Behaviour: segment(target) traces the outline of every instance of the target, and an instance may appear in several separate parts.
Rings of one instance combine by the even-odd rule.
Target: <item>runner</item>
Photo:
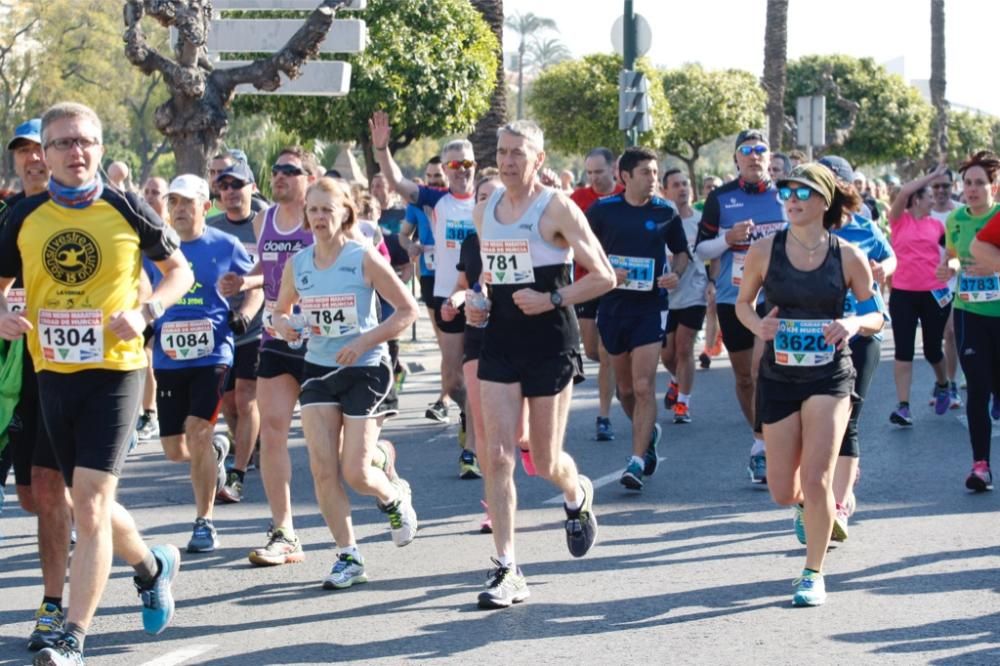
[[[193,285],[192,275],[180,250],[178,238],[137,196],[105,188],[97,172],[103,151],[101,122],[93,111],[81,104],[61,103],[44,112],[41,125],[41,141],[51,174],[47,192],[26,199],[13,210],[0,237],[0,292],[6,294],[15,277],[23,271],[25,304],[23,312],[10,312],[5,298],[0,300],[0,336],[11,341],[25,336],[38,374],[39,398],[47,447],[51,447],[72,497],[78,537],[70,570],[70,588],[73,601],[60,639],[36,655],[35,664],[82,663],[85,636],[109,577],[112,550],[136,570],[135,582],[143,603],[143,625],[149,634],[161,633],[172,619],[174,608],[171,585],[180,564],[179,551],[172,545],[147,548],[127,511],[113,499],[138,414],[145,358],[142,349],[142,330]],[[139,304],[140,251],[154,261],[165,277],[149,301]]]
[[[257,385],[257,393],[261,422],[260,438],[261,454],[260,471],[271,514],[271,525],[267,533],[267,544],[248,553],[250,562],[261,567],[301,562],[306,557],[294,529],[290,495],[291,462],[288,450],[288,434],[302,379],[304,349],[291,347],[277,335],[271,323],[271,314],[277,301],[284,265],[291,256],[312,243],[312,234],[303,229],[306,188],[317,178],[320,168],[315,156],[297,145],[282,149],[271,170],[274,205],[256,215],[253,224],[258,243],[259,261],[247,277],[230,273],[223,277],[219,291],[228,298],[239,292],[263,286],[265,302]]]
[[[785,209],[778,200],[774,186],[768,178],[769,150],[765,133],[755,129],[746,129],[737,136],[734,158],[740,174],[739,178],[711,191],[706,199],[696,245],[698,259],[704,261],[719,259],[719,272],[716,278],[716,306],[721,331],[734,373],[737,398],[743,414],[754,433],[747,470],[753,483],[763,484],[767,481],[765,444],[754,416],[754,389],[756,370],[763,346],[735,315],[735,301],[741,284],[746,253],[751,245],[773,235],[785,226]]]
[[[181,240],[181,249],[195,274],[195,285],[154,323],[154,368],[158,386],[157,399],[161,421],[161,444],[167,459],[176,462],[189,462],[196,509],[196,515],[187,549],[189,553],[211,553],[220,545],[213,519],[214,499],[226,484],[225,458],[230,444],[224,434],[213,435],[226,377],[233,362],[234,344],[229,305],[216,285],[226,273],[245,274],[254,266],[243,244],[233,235],[206,226],[204,214],[211,207],[208,183],[198,176],[186,174],[173,179],[169,187],[167,204],[173,227]],[[163,278],[156,267],[147,262],[146,269],[155,288]]]
[[[419,207],[433,206],[435,248],[434,253],[435,271],[434,288],[436,325],[440,333],[441,367],[442,383],[447,393],[462,410],[459,443],[461,450],[459,460],[461,478],[481,478],[476,452],[474,433],[466,430],[466,389],[462,372],[465,324],[464,305],[465,292],[457,288],[457,268],[462,240],[475,231],[472,222],[472,213],[475,203],[473,197],[476,164],[471,143],[461,140],[448,143],[440,152],[449,183],[448,191],[419,186],[403,176],[388,148],[391,130],[388,116],[383,112],[376,112],[369,123],[376,160],[390,184],[403,199]],[[444,321],[441,313],[446,301],[460,312],[452,321]]]
[[[773,500],[782,505],[797,505],[796,513],[802,513],[807,538],[805,568],[796,583],[794,606],[815,606],[826,602],[823,565],[834,522],[833,474],[836,452],[846,429],[855,372],[846,349],[850,338],[862,330],[869,334],[880,330],[884,322],[871,290],[873,280],[867,258],[857,249],[827,231],[860,202],[854,195],[838,185],[830,169],[812,162],[797,167],[777,184],[791,225],[749,249],[736,312],[743,323],[767,344],[760,364],[759,409],[767,444],[768,484]],[[844,302],[848,288],[856,294],[858,315],[844,317]],[[762,319],[755,311],[759,292],[763,288],[768,313]]]
[[[588,209],[587,216],[591,228],[615,270],[618,287],[600,297],[597,322],[602,343],[610,356],[616,379],[618,399],[632,423],[632,454],[619,482],[627,488],[637,491],[643,489],[643,477],[654,475],[658,465],[657,447],[662,436],[662,427],[656,422],[657,410],[655,391],[657,366],[664,339],[666,299],[662,289],[677,287],[681,275],[691,266],[682,223],[674,207],[656,195],[659,183],[656,153],[648,148],[632,147],[625,150],[619,161],[619,172],[625,184],[624,193],[601,199]],[[665,245],[674,256],[673,264],[667,272]]]
[[[858,427],[861,411],[881,356],[882,333],[871,335],[854,335],[850,341],[851,360],[856,373],[851,400],[851,410],[837,460],[833,481],[835,505],[835,518],[832,536],[833,541],[847,540],[849,519],[856,509],[855,485],[859,471],[859,442]],[[872,292],[880,311],[886,319],[888,311],[881,294],[881,288],[896,269],[896,258],[889,243],[876,224],[860,215],[856,209],[850,209],[831,229],[838,237],[860,249],[867,257],[874,279]],[[853,183],[853,171],[849,163],[839,156],[827,155],[818,162],[832,171],[840,188],[850,193],[856,193]],[[857,315],[857,297],[850,290],[845,299],[844,317]],[[805,537],[804,528],[797,523],[797,536]]]
[[[39,556],[43,583],[43,599],[35,615],[35,624],[28,642],[29,649],[38,650],[54,644],[61,634],[64,620],[63,591],[68,559],[71,516],[65,497],[66,488],[56,460],[45,440],[38,397],[37,379],[27,346],[22,344],[20,396],[8,429],[10,452],[14,469],[16,489],[20,505],[25,511],[37,515]],[[4,228],[13,208],[26,198],[45,193],[50,172],[44,161],[44,153],[41,143],[41,119],[32,119],[18,126],[7,148],[13,155],[14,169],[24,189],[0,203],[0,231]],[[7,295],[8,307],[13,311],[24,311],[25,293],[22,278],[18,276]]]
[[[142,411],[137,423],[137,436],[140,441],[148,441],[159,438],[159,425],[156,408],[156,385],[152,360],[152,337],[148,337],[144,348],[147,358],[147,367],[143,392]],[[166,203],[168,184],[165,179],[158,177],[150,177],[143,185],[142,192],[143,198],[153,211],[163,220],[169,224]]]
[[[217,499],[223,502],[232,503],[242,501],[246,474],[259,439],[260,427],[260,414],[257,399],[257,376],[259,361],[264,296],[261,288],[233,294],[229,299],[229,326],[235,336],[235,351],[232,365],[226,377],[222,402],[222,410],[235,452],[232,466],[227,472],[225,484]],[[209,226],[233,235],[240,241],[253,263],[260,260],[253,223],[256,214],[253,210],[252,188],[254,181],[253,174],[244,163],[236,162],[216,175],[216,189],[225,212],[206,221]]]
[[[578,321],[585,354],[589,360],[599,362],[598,377],[599,409],[595,427],[597,441],[611,441],[616,438],[610,419],[610,411],[615,384],[615,376],[610,357],[601,342],[597,327],[597,313],[599,298],[574,306]],[[585,214],[594,203],[602,197],[620,194],[625,188],[617,179],[617,159],[610,149],[599,147],[591,150],[585,158],[585,170],[589,185],[574,191],[570,197]],[[574,280],[580,280],[587,272],[578,264],[574,264]]]
[[[947,377],[949,382],[950,402],[950,409],[959,409],[964,406],[958,390],[957,375],[959,368],[959,363],[954,330],[954,320],[955,308],[953,307],[950,313],[946,324],[943,341]],[[932,195],[932,205],[930,211],[930,215],[945,225],[949,216],[959,205],[950,197],[954,186],[954,173],[948,168],[944,173],[930,183]],[[948,284],[950,290],[954,293],[957,289],[956,280],[951,280]],[[935,396],[931,395],[929,404],[933,406],[935,402]]]
[[[666,408],[673,410],[675,424],[691,423],[690,398],[693,388],[695,370],[694,347],[696,338],[704,323],[707,307],[707,294],[709,283],[705,262],[696,260],[691,262],[690,269],[684,270],[678,286],[668,292],[668,313],[665,342],[660,358],[670,374],[668,388],[664,398]],[[697,237],[697,231],[702,215],[690,205],[690,181],[680,169],[668,169],[663,176],[663,196],[677,208],[691,253]]]
[[[895,346],[894,374],[898,405],[890,416],[890,422],[901,427],[910,427],[914,423],[910,409],[910,388],[913,371],[914,343],[918,322],[922,332],[924,357],[932,365],[936,380],[934,390],[936,414],[943,415],[949,410],[951,398],[942,345],[944,330],[952,305],[952,293],[945,282],[934,275],[943,255],[944,226],[929,214],[931,201],[928,185],[945,173],[945,166],[939,166],[929,174],[904,184],[889,210],[892,246],[898,257],[898,268],[893,277],[889,306]]]
[[[545,159],[543,133],[533,122],[519,121],[504,126],[498,133],[497,159],[504,187],[497,188],[488,201],[476,207],[474,220],[481,239],[484,282],[490,285],[491,306],[488,311],[467,304],[472,325],[486,324],[478,372],[489,458],[486,488],[497,555],[485,589],[477,600],[482,608],[502,608],[525,600],[530,594],[525,578],[517,566],[514,545],[514,517],[516,505],[513,472],[523,398],[529,404],[530,452],[539,476],[558,486],[565,498],[567,546],[574,557],[584,556],[597,538],[597,521],[593,511],[593,484],[579,473],[571,457],[562,450],[574,379],[582,374],[575,316],[571,306],[600,296],[615,285],[614,273],[580,210],[563,194],[541,187],[536,176]],[[578,282],[571,282],[571,263],[574,257],[589,273]]]
[[[305,227],[315,235],[315,244],[297,253],[283,268],[282,284],[273,319],[276,330],[289,342],[301,341],[302,326],[310,327],[301,399],[303,424],[317,500],[340,553],[322,587],[337,590],[368,581],[350,518],[350,501],[341,479],[359,494],[375,497],[380,510],[388,516],[394,543],[401,548],[414,540],[418,527],[408,482],[371,466],[379,431],[378,417],[388,415],[384,402],[393,382],[386,341],[398,335],[417,318],[417,304],[389,265],[369,243],[353,240],[351,230],[358,218],[352,201],[335,181],[323,177],[310,186],[306,194]],[[379,324],[377,293],[383,294],[394,307],[394,313]],[[302,309],[303,322],[295,323],[291,318],[296,302]]]
[[[996,244],[1000,203],[996,202],[995,195],[1000,177],[1000,158],[988,151],[980,151],[960,166],[966,205],[959,208],[950,216],[947,225],[947,242],[948,264],[939,267],[938,278],[946,278],[958,273],[958,294],[955,303],[955,326],[960,358],[967,383],[966,415],[973,456],[973,467],[965,482],[966,488],[976,493],[993,489],[993,480],[990,465],[992,426],[990,417],[1000,418],[1000,285],[1000,264],[997,260],[995,248],[987,246]],[[992,415],[989,406],[990,394],[994,395]],[[978,242],[973,242],[979,233]]]

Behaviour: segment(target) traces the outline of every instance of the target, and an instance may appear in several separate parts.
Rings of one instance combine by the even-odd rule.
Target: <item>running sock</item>
[[[157,411],[154,409],[144,409],[144,415],[148,417],[154,417],[157,415]]]
[[[50,604],[57,607],[60,610],[62,610],[62,597],[57,597],[43,596],[43,604]]]
[[[339,549],[339,555],[348,555],[352,558],[359,563],[363,563],[363,558],[362,558],[358,549],[356,545],[353,545],[345,547]]]
[[[564,494],[564,502],[566,511],[571,512],[578,512],[582,507],[582,505],[585,500],[585,494],[581,485],[579,488],[579,497],[581,498],[580,502],[575,503],[570,501],[567,495]]]
[[[632,455],[630,458],[630,464],[632,463],[636,463],[643,467],[644,462],[643,458],[638,456]]]
[[[690,399],[690,394],[678,393],[677,402],[682,404],[689,405]]]
[[[245,470],[240,470],[233,468],[229,471],[237,475],[238,479],[241,483],[245,483]]]
[[[910,404],[908,401],[901,401],[897,404],[899,408],[909,408]]]
[[[77,649],[82,653],[86,636],[86,629],[76,623],[70,622],[65,625],[64,631],[64,635],[71,636],[74,638],[77,644]]]
[[[752,456],[759,455],[763,455],[765,452],[765,443],[763,439],[757,438],[755,436],[752,446],[750,454]]]
[[[811,569],[807,567],[808,568],[804,568],[803,572],[805,573],[807,572],[809,573],[821,575],[821,572],[817,570]]]
[[[515,570],[515,560],[513,556],[503,555],[499,555],[497,559],[502,567],[505,567],[511,570]]]
[[[150,587],[155,582],[156,578],[159,574],[161,567],[159,562],[151,551],[147,550],[145,557],[133,566],[136,576],[143,587]]]

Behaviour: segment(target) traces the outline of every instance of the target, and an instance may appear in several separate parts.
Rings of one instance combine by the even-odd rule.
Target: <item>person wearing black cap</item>
[[[724,343],[728,351],[736,382],[736,392],[740,407],[754,434],[748,470],[752,482],[763,484],[766,480],[765,444],[754,416],[754,370],[763,348],[759,343],[755,344],[754,335],[735,316],[735,305],[742,278],[745,259],[751,245],[771,236],[784,227],[786,222],[785,214],[768,174],[770,155],[765,132],[755,129],[741,131],[737,138],[734,159],[740,173],[738,178],[712,191],[706,199],[695,245],[698,259],[704,261],[718,260],[719,269],[715,275],[717,312]]]
[[[811,163],[799,166],[777,184],[789,221],[789,226],[750,248],[735,310],[742,323],[767,345],[760,361],[758,411],[767,443],[768,485],[773,498],[781,505],[796,505],[807,539],[806,567],[797,582],[793,605],[812,606],[823,604],[826,596],[822,567],[834,524],[834,499],[831,482],[836,455],[847,425],[855,372],[847,349],[850,338],[862,331],[873,333],[881,329],[884,321],[873,296],[871,271],[864,253],[830,233],[831,227],[841,222],[845,210],[857,205],[857,196],[838,185],[831,171],[822,165]],[[857,298],[857,315],[844,317],[844,302],[849,288]],[[767,314],[762,317],[755,311],[759,291],[763,290]]]

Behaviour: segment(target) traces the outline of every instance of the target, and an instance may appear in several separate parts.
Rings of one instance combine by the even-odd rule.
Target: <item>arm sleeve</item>
[[[978,233],[975,237],[980,241],[1000,247],[1000,212],[992,217]]]
[[[719,238],[720,209],[717,194],[713,191],[706,197],[701,219],[698,225],[698,231],[695,243],[695,247],[698,257],[704,260],[710,260],[719,257],[728,246],[722,235],[723,248],[719,249],[717,243],[712,245],[711,253],[704,252],[700,246],[705,242]]]

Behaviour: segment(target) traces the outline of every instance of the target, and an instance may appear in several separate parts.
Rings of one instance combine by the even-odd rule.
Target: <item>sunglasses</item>
[[[225,180],[217,183],[216,186],[219,191],[232,190],[240,190],[246,187],[247,183],[239,183],[235,181]]]
[[[751,146],[740,146],[738,149],[739,153],[745,156],[749,156],[754,153],[758,155],[762,155],[768,151],[768,147],[762,144]]]
[[[272,177],[276,176],[279,174],[287,176],[301,176],[306,174],[305,170],[294,165],[288,164],[274,164],[271,168]]]
[[[804,201],[810,199],[814,192],[811,188],[805,187],[792,188],[790,187],[779,187],[778,192],[779,198],[783,201],[789,201],[794,195],[797,200]]]
[[[70,150],[75,146],[79,146],[82,150],[86,150],[100,144],[99,140],[93,138],[79,137],[70,137],[66,138],[55,139],[46,143],[46,148],[52,147],[61,152],[65,152]]]
[[[476,163],[475,161],[466,159],[467,160],[455,160],[449,161],[445,164],[447,168],[455,170],[462,169],[469,170],[475,167]]]

